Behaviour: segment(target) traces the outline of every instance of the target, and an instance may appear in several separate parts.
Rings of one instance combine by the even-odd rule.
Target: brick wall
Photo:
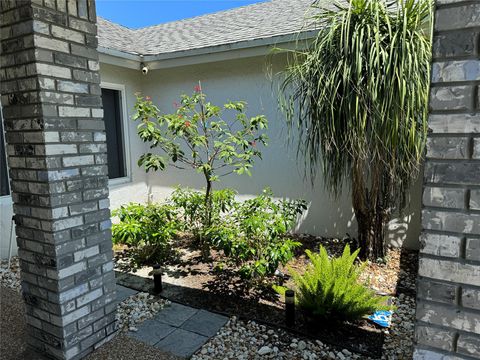
[[[480,359],[480,91],[480,55],[479,51],[480,31],[480,1],[437,0],[432,71],[429,127],[431,132],[428,141],[427,159],[424,178],[422,247],[419,268],[415,359]]]
[[[1,43],[0,70],[0,90],[4,114],[8,157],[22,275],[22,286],[26,309],[30,347],[57,359],[81,358],[112,336],[115,330],[115,285],[112,258],[106,148],[97,50],[95,3],[91,0],[0,0]]]

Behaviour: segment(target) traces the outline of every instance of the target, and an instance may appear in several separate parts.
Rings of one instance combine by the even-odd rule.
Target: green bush
[[[355,264],[359,249],[351,254],[349,245],[346,246],[341,257],[329,259],[326,249],[321,246],[319,254],[306,251],[311,263],[307,267],[304,274],[300,274],[293,270],[289,269],[295,283],[297,305],[313,317],[331,320],[355,320],[379,310],[387,310],[391,308],[386,305],[386,298],[377,295],[364,283],[360,282],[359,277],[367,263]],[[274,287],[279,293],[284,294],[285,287]]]
[[[196,238],[202,233],[206,224],[206,205],[204,192],[202,192],[186,188],[177,187],[172,194],[168,202],[177,210],[183,231],[190,231]],[[212,223],[217,223],[221,221],[225,214],[231,210],[235,204],[235,199],[236,191],[229,189],[213,190],[212,195],[210,215]]]
[[[165,204],[149,204],[145,205],[132,203],[121,207],[113,212],[113,216],[119,216],[120,222],[112,226],[113,243],[124,244],[134,249],[134,263],[139,265],[148,264],[165,260],[171,252],[171,239],[175,238],[180,230],[192,233],[197,240],[196,245],[203,251],[205,245],[223,253],[226,263],[233,266],[239,276],[248,280],[252,279],[260,280],[273,274],[280,264],[284,265],[293,258],[295,248],[301,245],[288,237],[288,232],[292,230],[298,218],[307,208],[306,202],[302,200],[274,200],[270,190],[264,190],[263,195],[241,202],[235,200],[236,191],[229,189],[213,191],[210,216],[213,224],[205,228],[205,198],[204,193],[186,188],[176,188]]]
[[[118,216],[120,222],[112,225],[112,239],[114,244],[121,244],[126,245],[135,249],[134,259],[131,259],[136,263],[149,264],[164,261],[171,253],[171,240],[176,237],[179,226],[176,209],[172,205],[164,204],[144,204],[130,203],[119,208],[112,212],[112,216]]]
[[[300,200],[291,201],[285,200],[274,201],[270,190],[264,190],[263,194],[252,199],[235,203],[234,208],[229,217],[225,221],[213,225],[208,231],[208,237],[215,248],[223,251],[228,260],[239,268],[238,272],[241,277],[247,279],[262,278],[273,274],[280,264],[284,265],[294,257],[294,249],[301,244],[288,238],[287,234],[294,226],[298,216],[307,209],[306,201]]]

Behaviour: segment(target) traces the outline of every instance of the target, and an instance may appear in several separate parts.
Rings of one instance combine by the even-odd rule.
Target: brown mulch
[[[155,347],[151,346],[125,335],[119,335],[86,357],[85,360],[165,360],[179,360],[180,358],[162,351]]]
[[[221,255],[212,251],[212,263],[202,262],[200,252],[191,248],[191,239],[184,237],[177,242],[178,257],[175,263],[163,266],[163,279],[164,285],[161,296],[174,301],[228,315],[235,315],[241,318],[255,320],[279,327],[284,327],[285,314],[283,301],[272,289],[270,284],[253,289],[246,287],[246,282],[233,275],[227,267],[220,271],[215,271],[215,266],[221,259]],[[363,320],[348,324],[308,324],[301,313],[297,313],[296,326],[293,330],[334,344],[348,345],[351,350],[372,355],[380,355],[383,342],[383,332],[370,322]],[[405,250],[391,249],[387,255],[385,264],[367,263],[363,279],[368,281],[371,287],[380,294],[394,296],[399,292],[405,292],[411,295],[414,291],[414,280],[416,275],[417,253]],[[297,235],[296,240],[302,242],[302,246],[296,253],[296,257],[287,265],[298,271],[302,271],[309,261],[305,254],[305,248],[317,252],[320,244],[326,248],[329,254],[337,256],[341,254],[347,240],[329,239],[307,235]],[[143,288],[151,287],[150,274],[151,267],[144,267],[129,273],[137,276],[120,277],[120,282],[124,281],[126,286]],[[116,250],[117,263],[124,261],[122,248]],[[292,281],[287,278],[283,285],[291,287]],[[287,268],[281,268],[281,272],[288,273]]]

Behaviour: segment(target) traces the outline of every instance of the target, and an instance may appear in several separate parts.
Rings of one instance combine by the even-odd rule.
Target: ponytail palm
[[[331,9],[322,8],[318,2],[313,6],[318,11],[313,19],[319,26],[320,30],[315,40],[304,50],[294,51],[292,60],[286,70],[281,88],[281,104],[290,125],[299,130],[299,153],[305,156],[307,166],[313,179],[318,169],[322,170],[326,188],[336,196],[347,186],[351,187],[353,207],[358,224],[358,237],[364,258],[376,259],[384,256],[384,230],[393,210],[402,210],[405,206],[405,194],[418,174],[424,152],[427,132],[427,103],[428,99],[432,4],[430,0],[352,0],[334,5]]]

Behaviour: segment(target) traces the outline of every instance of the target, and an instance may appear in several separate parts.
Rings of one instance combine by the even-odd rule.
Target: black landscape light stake
[[[153,264],[153,273],[154,287],[154,291],[155,293],[159,293],[161,292],[163,288],[162,283],[162,273],[161,268],[159,264],[155,264],[154,266]]]
[[[285,304],[286,326],[292,329],[295,325],[295,295],[294,291],[289,289],[285,291]]]

